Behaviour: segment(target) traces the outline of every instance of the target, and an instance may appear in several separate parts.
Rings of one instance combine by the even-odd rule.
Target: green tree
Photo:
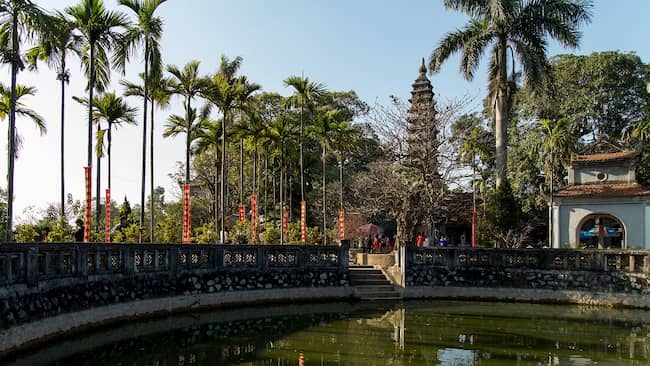
[[[360,131],[358,127],[346,121],[340,121],[342,122],[335,123],[332,130],[333,140],[333,144],[336,150],[336,154],[339,167],[340,209],[344,209],[344,193],[343,176],[345,157],[346,152],[352,150],[360,138]]]
[[[94,90],[103,91],[110,80],[111,64],[107,54],[122,45],[123,36],[119,31],[130,25],[124,13],[107,10],[104,5],[103,0],[82,0],[78,5],[66,8],[65,12],[69,15],[76,28],[80,32],[84,42],[80,55],[88,80],[87,90],[89,94],[88,101],[88,167],[92,167],[92,134]],[[99,221],[99,199],[96,199],[96,220]],[[123,67],[119,60],[114,60],[118,69]],[[101,196],[97,187],[97,197]]]
[[[96,137],[96,154],[101,159],[104,155],[104,149],[107,153],[108,163],[108,188],[111,189],[111,159],[112,131],[114,127],[119,127],[123,124],[137,124],[135,119],[137,110],[135,107],[130,107],[122,97],[118,96],[113,92],[96,97],[94,102],[95,108],[93,115],[93,119],[95,123],[105,122],[108,128],[100,130]],[[84,105],[88,105],[87,100],[80,99]]]
[[[488,69],[489,87],[488,100],[494,112],[496,147],[496,184],[498,188],[506,178],[507,148],[507,128],[516,86],[513,81],[516,75],[514,70],[515,58],[521,64],[523,77],[528,88],[535,93],[541,94],[548,83],[544,82],[550,75],[550,66],[546,57],[547,42],[544,37],[550,36],[566,47],[577,47],[580,39],[579,25],[590,21],[591,2],[587,0],[548,0],[532,1],[518,0],[514,1],[488,0],[443,0],[446,8],[465,13],[471,17],[470,22],[463,28],[446,34],[433,52],[430,58],[430,69],[438,72],[443,62],[456,52],[461,52],[461,71],[467,80],[472,80],[485,49],[492,45],[490,60]],[[509,49],[511,53],[510,62],[514,65],[509,79],[508,75],[508,53]]]
[[[291,76],[284,80],[285,86],[293,88],[294,92],[293,96],[288,98],[289,105],[300,106],[299,151],[299,160],[301,195],[301,201],[305,201],[304,164],[304,154],[303,150],[304,138],[304,109],[306,106],[309,112],[314,112],[315,103],[326,91],[325,85],[314,81],[310,81],[308,77],[298,76]]]
[[[279,181],[279,197],[280,201],[278,213],[278,217],[282,218],[282,213],[285,205],[284,186],[286,183],[286,173],[285,156],[286,148],[297,136],[296,125],[288,118],[287,113],[283,113],[282,115],[277,116],[275,120],[268,126],[268,134],[269,150],[273,150],[275,154],[279,159],[278,169],[280,178]],[[285,239],[282,230],[279,231],[280,243],[284,243]]]
[[[15,89],[15,115],[29,118],[39,130],[42,135],[46,133],[47,131],[45,120],[35,111],[27,107],[21,99],[23,99],[28,96],[34,96],[38,90],[34,87],[28,86],[17,85]],[[12,92],[1,83],[0,84],[0,120],[4,120],[10,117]],[[15,128],[14,130],[14,140],[13,144],[14,148],[14,158],[18,158],[18,154],[22,145],[22,139]]]
[[[234,112],[242,106],[241,101],[247,99],[253,93],[258,90],[261,86],[249,82],[245,76],[235,76],[243,60],[240,56],[230,61],[225,55],[222,55],[219,70],[209,81],[208,85],[203,91],[202,96],[221,111],[222,115],[222,122],[221,131],[222,135],[221,142],[220,207],[221,211],[220,220],[218,227],[221,233],[225,232],[225,212],[226,202],[225,198],[226,190],[225,192],[227,178],[226,173],[226,167],[227,161],[226,146],[227,126]],[[223,243],[223,238],[219,238]]]
[[[153,193],[154,187],[154,140],[155,112],[156,106],[162,109],[166,109],[169,104],[172,83],[171,79],[163,77],[160,73],[150,73],[147,85],[147,97],[151,106],[149,119],[152,127],[149,129],[150,135],[150,189]],[[119,81],[125,90],[124,92],[125,96],[137,96],[145,99],[144,74],[140,74],[140,78],[144,81],[141,85],[129,82],[125,80]],[[155,242],[155,236],[153,230],[155,226],[155,216],[150,216],[150,238],[151,242]],[[156,200],[152,200],[150,210],[153,210],[153,206]],[[146,146],[146,139],[142,142]]]
[[[45,27],[42,9],[30,0],[1,0],[0,5],[0,18],[4,19],[0,27],[0,61],[11,64],[10,74],[11,78],[8,114],[9,118],[8,129],[8,195],[6,240],[11,242],[12,238],[14,181],[15,133],[17,106],[17,73],[24,68],[20,47],[22,42],[33,40],[34,36]]]
[[[335,136],[335,129],[337,128],[336,115],[336,111],[329,111],[327,112],[317,114],[313,125],[308,127],[308,134],[320,144],[321,148],[322,170],[322,186],[323,232],[324,244],[326,245],[327,232],[326,205],[326,165],[328,154],[328,148],[332,146]]]
[[[554,84],[554,95],[542,102],[531,97],[523,108],[530,108],[536,117],[556,120],[564,117],[569,120],[569,128],[572,134],[594,144],[607,143],[621,146],[624,142],[624,134],[634,128],[634,124],[650,119],[650,95],[646,90],[646,83],[650,76],[650,66],[644,64],[638,56],[632,53],[624,53],[613,51],[608,51],[582,55],[559,55],[551,59]]]
[[[75,26],[67,17],[64,13],[58,12],[53,16],[47,16],[48,31],[42,34],[37,45],[29,50],[26,55],[32,69],[36,69],[39,61],[45,61],[51,69],[55,70],[57,77],[61,85],[61,102],[60,117],[61,121],[60,150],[60,183],[61,193],[60,210],[61,208],[60,216],[65,218],[65,171],[64,167],[65,155],[65,86],[69,83],[70,77],[70,73],[66,63],[69,53],[79,53],[81,50],[81,39],[79,35],[75,34]]]
[[[117,56],[123,62],[129,59],[131,53],[137,48],[143,47],[144,60],[143,115],[142,169],[141,180],[141,206],[144,207],[145,191],[146,161],[147,115],[151,79],[160,79],[162,75],[162,61],[160,49],[160,41],[163,29],[163,22],[161,18],[154,15],[159,6],[167,0],[119,0],[120,4],[126,6],[134,13],[136,20],[135,25],[128,28],[124,35],[123,45],[118,49]],[[150,241],[154,242],[154,217],[152,214],[150,225]],[[153,121],[150,130],[151,156],[153,156]],[[151,190],[153,193],[153,157],[151,157]],[[140,225],[144,227],[144,210],[141,211]],[[153,114],[153,101],[151,107]],[[152,199],[152,209],[154,203]]]
[[[208,83],[207,78],[200,76],[198,69],[201,62],[194,60],[186,64],[182,70],[174,65],[168,65],[167,70],[172,76],[171,80],[170,91],[172,95],[178,95],[184,98],[183,104],[185,117],[178,116],[168,119],[168,124],[172,124],[178,126],[185,126],[185,131],[191,131],[197,116],[196,110],[191,106],[193,99],[197,97],[206,87]],[[190,184],[190,168],[191,140],[192,136],[190,132],[186,134],[185,184]]]

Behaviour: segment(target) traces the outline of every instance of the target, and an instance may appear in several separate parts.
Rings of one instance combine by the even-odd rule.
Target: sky
[[[181,67],[193,59],[201,61],[201,74],[215,73],[221,54],[244,57],[240,73],[262,86],[263,90],[288,95],[292,92],[282,84],[285,77],[302,74],[327,85],[330,90],[353,90],[372,107],[375,103],[388,104],[390,94],[407,100],[422,58],[428,57],[444,34],[466,24],[466,15],[444,9],[441,0],[339,0],[317,1],[282,0],[169,0],[160,6],[158,13],[164,22],[164,32],[161,43],[164,62]],[[23,101],[47,120],[47,134],[42,136],[29,120],[17,118],[17,129],[24,141],[15,169],[14,223],[33,221],[49,203],[57,203],[60,195],[60,116],[60,85],[54,73],[42,64],[36,72],[25,71],[19,74],[17,83],[37,87],[38,94]],[[564,49],[551,40],[548,56],[566,53],[584,54],[610,50],[637,53],[645,63],[650,62],[650,0],[595,0],[592,22],[584,27],[580,49]],[[83,169],[87,161],[87,113],[70,96],[84,96],[85,80],[76,59],[70,58],[71,80],[66,92],[65,164],[66,190],[77,200],[84,197]],[[132,205],[138,203],[140,195],[142,126],[126,126],[113,132],[112,165],[112,199],[119,203],[127,196]],[[177,170],[178,162],[184,160],[184,137],[162,138],[162,126],[169,113],[182,114],[181,102],[176,97],[166,111],[157,111],[155,130],[155,185],[165,187],[167,200],[176,200],[181,194],[168,174]],[[486,92],[486,60],[482,61],[480,69],[472,82],[466,81],[459,72],[459,59],[453,56],[436,75],[430,75],[436,97],[441,103],[463,96],[474,97],[476,110]],[[141,56],[137,54],[127,66],[125,75],[113,74],[113,90],[121,94],[120,79],[135,81],[143,68]],[[0,162],[0,177],[7,174],[6,144],[7,138],[7,120],[0,122],[0,141],[3,147]],[[78,2],[62,0],[35,0],[44,10],[62,9]],[[10,85],[10,69],[6,66],[0,66],[0,82]],[[105,0],[107,8],[128,11],[114,0]],[[102,192],[106,183],[106,163],[102,163]],[[128,97],[129,104],[142,108],[142,101]],[[2,180],[0,187],[6,188],[6,180]]]

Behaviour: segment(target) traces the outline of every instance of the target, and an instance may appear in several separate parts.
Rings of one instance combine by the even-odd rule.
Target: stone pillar
[[[26,278],[26,282],[28,286],[36,286],[38,282],[38,248],[35,246],[30,246],[27,250],[24,260],[24,267],[22,270],[24,271]]]

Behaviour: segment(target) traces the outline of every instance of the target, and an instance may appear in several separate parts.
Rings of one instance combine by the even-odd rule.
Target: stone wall
[[[348,285],[347,256],[347,244],[341,247],[197,245],[145,245],[62,244],[58,245],[0,245],[0,330],[63,314],[118,304],[152,299],[203,294],[235,292],[247,290],[264,290],[302,288],[344,287]]]
[[[572,290],[596,293],[614,293],[646,295],[650,294],[650,253],[641,251],[611,250],[577,250],[521,249],[517,250],[499,249],[422,248],[409,248],[407,255],[406,287],[454,287],[509,288],[551,290]]]

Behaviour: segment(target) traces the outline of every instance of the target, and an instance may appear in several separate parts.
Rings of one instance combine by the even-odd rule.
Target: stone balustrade
[[[408,248],[406,255],[406,287],[425,286],[491,287],[560,290],[576,290],[597,292],[650,294],[650,252],[631,250],[585,250],[563,249],[509,249],[435,248]]]
[[[156,244],[146,245],[124,244],[28,244],[0,245],[0,330],[58,315],[107,306],[156,299],[217,293],[236,293],[245,290],[281,290],[305,288],[342,288],[348,285],[348,242],[340,246],[246,245],[174,245]]]

